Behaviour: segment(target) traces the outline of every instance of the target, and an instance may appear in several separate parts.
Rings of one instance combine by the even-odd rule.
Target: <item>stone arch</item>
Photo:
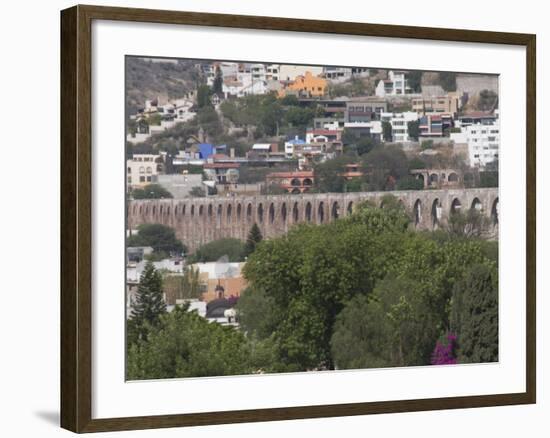
[[[166,215],[169,216],[170,214],[171,209],[170,206],[167,206],[166,211]]]
[[[212,204],[209,204],[208,207],[208,211],[207,209],[208,215],[208,217],[211,218],[213,214],[213,209]]]
[[[453,172],[451,172],[448,176],[448,182],[450,183],[454,183],[458,182],[458,177],[457,173]]]
[[[454,198],[451,204],[450,213],[452,214],[459,213],[461,210],[462,205],[459,199],[458,198]]]
[[[231,223],[232,221],[232,205],[230,204],[227,205],[226,214],[226,218],[228,223]]]
[[[442,210],[442,206],[440,201],[437,197],[432,203],[431,211],[432,227],[435,229],[439,226],[441,218]]]
[[[159,211],[159,215],[162,216],[163,212],[163,205],[160,205]]]
[[[430,184],[437,184],[439,179],[438,175],[436,173],[432,173],[431,175],[430,173],[429,180]]]
[[[284,224],[285,222],[286,224],[287,216],[287,210],[286,203],[282,202],[284,203],[281,206],[281,218]]]
[[[313,183],[312,179],[308,178],[305,178],[303,181],[303,186],[306,187],[310,187],[314,184]]]
[[[296,187],[302,186],[301,185],[301,181],[297,178],[293,178],[291,181],[291,186]]]
[[[305,219],[307,222],[311,222],[312,214],[312,206],[310,202],[307,202],[305,209]]]
[[[317,216],[318,222],[318,223],[322,224],[324,221],[324,202],[321,201],[318,206]]]
[[[182,207],[181,214],[183,216],[185,216],[186,212],[186,206],[185,203]]]
[[[145,215],[148,216],[149,212],[149,207],[150,206],[146,205],[145,210]]]
[[[274,223],[275,219],[275,208],[273,203],[271,203],[269,207],[268,216],[269,214],[269,223],[272,224]]]
[[[156,213],[156,205],[153,205],[152,210],[152,216],[155,217]]]
[[[499,221],[499,199],[498,197],[493,201],[491,209],[491,219],[494,226],[498,225]]]
[[[339,218],[339,205],[337,201],[334,201],[332,205],[331,212],[331,216],[334,220]]]
[[[416,199],[413,209],[414,223],[416,228],[417,227],[422,223],[422,203],[420,199]]]
[[[299,209],[298,202],[295,202],[293,206],[292,215],[294,224],[295,223],[299,221]]]
[[[263,204],[261,203],[259,203],[257,209],[257,217],[258,221],[260,224],[263,223]]]
[[[353,201],[351,201],[348,203],[347,210],[347,214],[350,215],[353,213],[353,209],[354,205]]]
[[[242,211],[242,207],[240,203],[238,203],[237,206],[236,211],[237,221],[240,221],[241,219]]]
[[[301,189],[295,188],[291,191],[291,194],[297,194],[301,193],[300,190]]]
[[[480,213],[482,212],[483,208],[482,202],[480,201],[478,197],[475,197],[472,201],[471,206],[471,210],[476,211]]]
[[[216,226],[219,227],[221,226],[221,221],[223,212],[223,208],[222,204],[219,204],[217,209],[216,220]]]
[[[142,213],[143,207],[141,204],[139,207],[139,213],[141,216]]]
[[[204,206],[202,205],[200,205],[198,210],[198,214],[199,216],[203,216],[204,210]]]
[[[194,216],[195,212],[195,206],[193,205],[191,205],[190,210],[190,215],[193,216]]]
[[[246,218],[249,223],[252,219],[252,205],[250,202],[247,206],[246,217]]]

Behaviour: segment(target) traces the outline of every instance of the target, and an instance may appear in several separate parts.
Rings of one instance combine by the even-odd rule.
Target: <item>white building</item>
[[[411,93],[411,89],[408,85],[405,72],[401,71],[394,71],[396,72],[390,70],[388,74],[388,79],[384,80],[380,80],[376,88],[376,96],[381,97],[409,94]]]
[[[468,157],[470,165],[476,167],[483,168],[492,162],[498,159],[498,155],[500,140],[500,128],[498,120],[491,124],[474,124],[462,127],[460,133],[451,133],[450,138],[455,144],[467,144],[468,148]]]
[[[133,188],[145,186],[145,185],[157,182],[157,178],[160,172],[161,174],[163,169],[162,163],[157,163],[161,155],[149,154],[134,154],[132,159],[127,160],[127,182],[128,188]]]
[[[388,112],[381,113],[381,122],[389,122],[392,128],[392,142],[407,142],[411,141],[408,134],[408,124],[409,122],[418,120],[418,113],[409,111],[410,112],[394,113],[386,113]]]

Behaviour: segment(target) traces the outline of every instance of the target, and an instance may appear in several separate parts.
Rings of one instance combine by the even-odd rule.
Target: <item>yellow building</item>
[[[326,79],[315,76],[310,72],[306,70],[305,75],[299,75],[292,82],[279,92],[280,96],[284,96],[289,92],[293,92],[303,96],[312,97],[320,97],[325,95],[327,86],[327,82]]]

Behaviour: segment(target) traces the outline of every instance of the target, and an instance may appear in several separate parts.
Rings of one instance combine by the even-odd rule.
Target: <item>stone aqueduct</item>
[[[419,229],[436,229],[446,223],[450,214],[454,211],[466,211],[471,208],[476,209],[489,218],[497,232],[499,211],[498,200],[498,189],[494,188],[472,189],[342,193],[258,196],[189,198],[190,199],[134,200],[128,204],[128,226],[132,229],[143,223],[160,223],[174,228],[177,236],[193,251],[200,245],[217,239],[231,237],[245,240],[253,222],[257,223],[265,237],[271,237],[284,234],[296,223],[308,223],[322,224],[349,215],[357,204],[368,200],[380,206],[385,195],[391,194],[401,202],[413,218],[413,225]]]

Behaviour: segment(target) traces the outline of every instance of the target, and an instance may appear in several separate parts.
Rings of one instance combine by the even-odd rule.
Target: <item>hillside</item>
[[[134,113],[138,107],[144,106],[146,99],[152,99],[158,97],[162,100],[181,98],[187,93],[194,90],[200,78],[199,70],[195,66],[195,61],[179,60],[171,62],[160,62],[160,60],[152,60],[147,58],[131,57],[127,57],[126,62],[126,101],[127,109],[130,114]]]

